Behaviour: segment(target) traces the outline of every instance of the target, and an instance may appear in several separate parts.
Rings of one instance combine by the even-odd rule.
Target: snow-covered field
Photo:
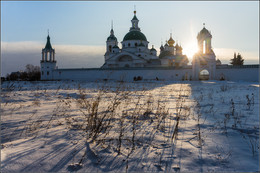
[[[1,103],[1,172],[133,172],[221,172],[254,172],[259,171],[259,83],[216,81],[194,82],[141,82],[131,83],[109,82],[55,82],[2,82]]]

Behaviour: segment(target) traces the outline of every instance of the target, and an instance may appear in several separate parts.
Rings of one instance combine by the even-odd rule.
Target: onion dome
[[[160,50],[163,51],[164,51],[164,49],[163,45],[161,45]]]
[[[172,34],[171,33],[170,39],[168,41],[169,46],[172,47],[173,47],[173,46],[175,42],[172,38]]]
[[[107,39],[107,41],[117,41],[117,39],[114,35],[114,33],[113,29],[111,29],[110,34],[110,35]]]
[[[47,42],[45,46],[45,49],[49,49],[48,50],[52,49],[51,43],[50,42],[50,38],[48,34],[47,38]]]
[[[155,50],[153,44],[152,47],[150,50],[151,51],[156,51],[156,48]]]
[[[159,58],[163,58],[169,56],[173,56],[173,53],[169,51],[164,51],[160,53]]]
[[[177,51],[178,50],[182,50],[182,47],[178,45],[178,42],[175,47]]]
[[[142,32],[138,31],[131,31],[129,32],[124,36],[123,41],[132,40],[138,40],[147,41],[146,37]]]

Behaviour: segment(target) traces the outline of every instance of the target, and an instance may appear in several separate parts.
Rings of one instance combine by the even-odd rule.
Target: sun
[[[198,52],[198,47],[196,41],[196,40],[192,41],[191,41],[184,45],[183,48],[183,53],[185,56],[186,54],[188,58],[191,59],[192,59],[193,55],[197,52]]]

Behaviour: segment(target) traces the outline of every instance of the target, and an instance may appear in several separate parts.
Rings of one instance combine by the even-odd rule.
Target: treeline
[[[233,65],[243,65],[244,64],[244,60],[240,53],[237,54],[237,56],[235,52],[234,54],[234,58],[230,60],[232,62],[229,62]]]
[[[40,72],[40,68],[39,66],[35,66],[31,64],[27,64],[25,67],[25,71],[19,71],[10,73],[12,74],[7,74],[5,78],[3,76],[1,79],[3,82],[4,80],[11,81],[36,81],[40,80],[41,75]]]

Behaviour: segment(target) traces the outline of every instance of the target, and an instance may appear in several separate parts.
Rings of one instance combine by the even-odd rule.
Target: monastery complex
[[[121,48],[119,47],[117,38],[112,26],[109,36],[106,41],[106,51],[104,57],[104,64],[99,68],[60,69],[57,69],[55,57],[55,49],[52,48],[49,35],[48,34],[46,46],[42,49],[41,70],[41,80],[80,80],[95,81],[99,80],[132,81],[138,78],[142,80],[214,80],[234,80],[255,81],[259,81],[259,65],[245,65],[241,66],[221,65],[220,60],[216,60],[216,56],[212,48],[211,43],[212,37],[211,32],[204,27],[197,35],[198,46],[199,50],[193,57],[191,65],[188,65],[189,61],[186,55],[183,55],[182,46],[176,43],[173,39],[171,34],[168,41],[164,45],[162,44],[158,53],[152,44],[150,49],[149,42],[146,37],[141,31],[141,29],[138,25],[139,21],[134,10],[134,15],[131,21],[131,26],[129,32],[126,34],[121,42]]]

